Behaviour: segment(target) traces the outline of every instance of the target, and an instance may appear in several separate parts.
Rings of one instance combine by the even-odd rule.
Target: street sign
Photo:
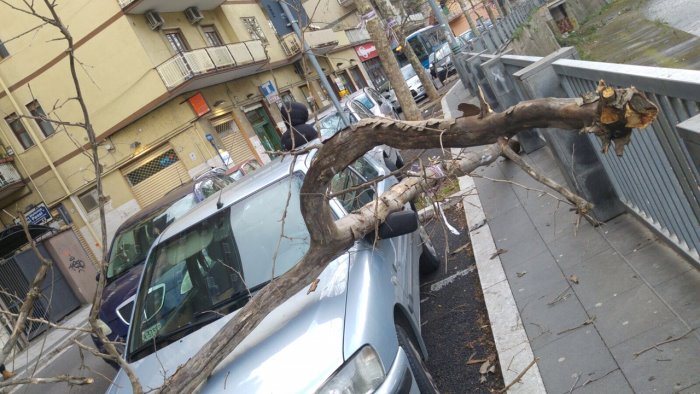
[[[260,85],[260,90],[263,95],[269,104],[273,104],[279,102],[280,98],[276,89],[272,81],[268,81]]]
[[[52,220],[52,218],[48,208],[45,203],[41,203],[28,211],[24,214],[29,224],[33,224],[40,225]]]

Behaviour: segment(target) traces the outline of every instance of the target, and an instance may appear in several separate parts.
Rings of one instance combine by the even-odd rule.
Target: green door
[[[247,118],[250,122],[256,134],[260,140],[265,150],[269,152],[282,150],[280,138],[275,128],[265,110],[263,107],[260,107],[245,113]]]

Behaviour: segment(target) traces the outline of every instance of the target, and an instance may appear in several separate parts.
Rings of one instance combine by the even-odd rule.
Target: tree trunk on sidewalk
[[[482,3],[485,8],[491,22],[491,23],[495,23],[496,19],[494,14],[493,11],[489,5],[487,0],[482,0]]]
[[[357,8],[361,15],[367,15],[369,20],[367,20],[366,27],[369,34],[376,47],[379,58],[386,73],[390,84],[393,89],[400,104],[406,120],[420,120],[422,117],[420,112],[402,74],[397,60],[392,51],[379,17],[368,0],[354,0]],[[368,16],[373,13],[375,16]]]
[[[473,19],[472,19],[470,11],[473,8],[469,8],[466,3],[465,0],[457,0],[463,13],[466,18],[471,30],[474,34],[475,36],[479,36],[480,34]]]
[[[430,74],[424,67],[407,41],[401,25],[397,25],[392,28],[399,42],[402,47],[402,51],[406,56],[409,62],[412,66],[420,80],[430,101],[434,101],[440,99],[440,95],[434,85]],[[376,3],[384,20],[389,20],[390,17],[393,16],[389,6],[385,0],[376,0]]]

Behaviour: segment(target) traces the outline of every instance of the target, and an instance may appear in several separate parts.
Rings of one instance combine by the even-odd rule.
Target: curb
[[[537,363],[527,369],[535,358],[522,322],[520,314],[514,299],[499,256],[492,257],[497,249],[489,226],[473,179],[469,176],[459,177],[460,193],[464,194],[462,200],[479,277],[488,314],[504,382],[507,385],[514,381],[520,373],[528,369],[519,380],[508,389],[508,393],[542,393],[546,392]],[[447,98],[460,84],[454,85],[442,99],[443,113],[446,118],[451,118],[452,114],[447,103]],[[452,149],[453,155],[457,156],[462,149]]]

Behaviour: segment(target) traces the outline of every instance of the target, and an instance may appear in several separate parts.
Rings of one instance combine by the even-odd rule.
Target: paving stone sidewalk
[[[500,159],[491,166],[477,170],[473,178],[496,247],[508,250],[499,257],[534,355],[539,358],[538,368],[548,393],[696,393],[700,391],[700,271],[667,245],[630,214],[623,214],[596,229],[584,220],[577,224],[576,215],[569,211],[568,206],[541,192],[556,193],[537,183],[510,161]],[[544,174],[563,184],[564,179],[547,147],[523,157]],[[446,113],[455,112],[458,103],[470,99],[464,89],[452,89],[442,102]],[[682,339],[659,344],[682,335]]]

